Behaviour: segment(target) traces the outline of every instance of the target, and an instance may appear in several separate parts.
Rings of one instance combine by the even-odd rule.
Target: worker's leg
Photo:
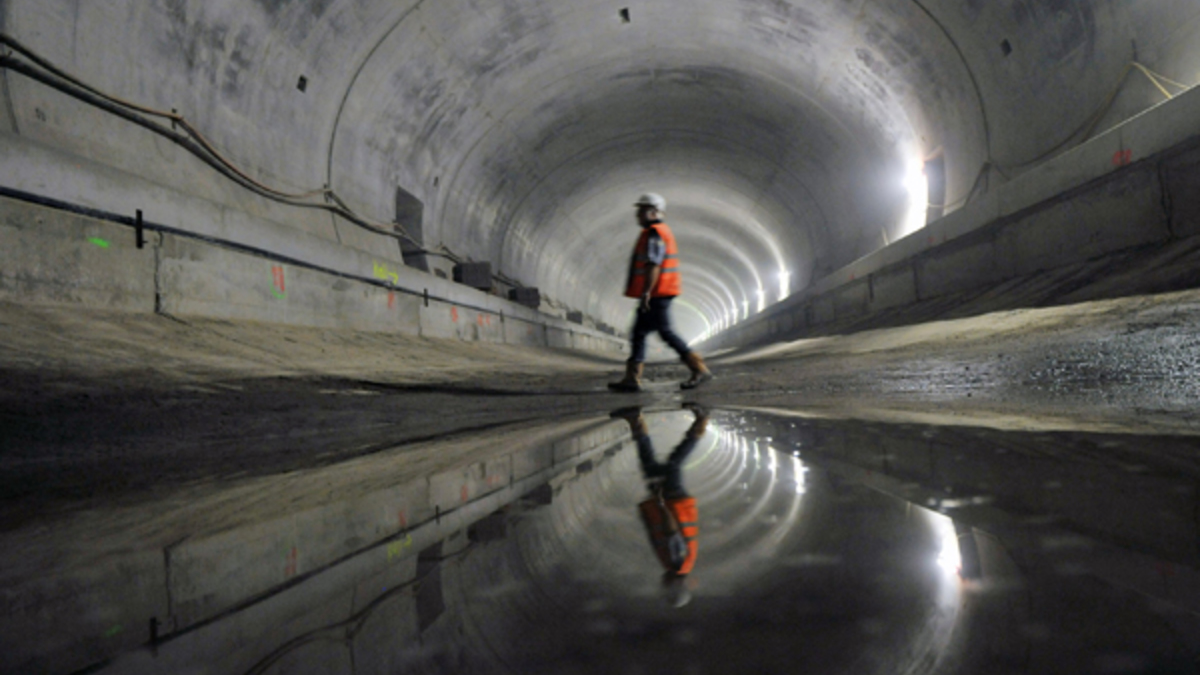
[[[688,456],[692,453],[701,437],[706,433],[709,414],[707,408],[695,403],[691,403],[684,406],[690,408],[695,416],[693,423],[686,433],[684,439],[673,451],[669,457],[665,469],[665,479],[664,490],[667,497],[682,497],[687,495],[682,482],[682,467]]]
[[[669,316],[669,308],[673,297],[653,298],[650,303],[651,308],[649,312],[653,318],[655,328],[665,342],[682,357],[689,353],[689,346],[673,330]]]
[[[689,434],[673,451],[669,457],[666,465],[662,468],[665,479],[664,490],[665,495],[670,498],[687,496],[682,481],[682,465],[698,444],[699,437],[695,437]]]
[[[653,308],[653,303],[649,311],[638,311],[632,331],[631,344],[631,355],[629,361],[633,363],[644,363],[646,356],[646,337],[655,330],[656,326]]]
[[[660,463],[656,460],[653,446],[648,435],[644,435],[635,437],[638,451],[638,455],[644,477],[648,480],[659,479],[667,475],[668,467]]]
[[[620,381],[608,383],[608,388],[615,391],[624,392],[636,392],[641,391],[640,379],[643,372],[646,348],[646,337],[654,329],[648,312],[638,312],[632,331],[631,346],[631,354],[626,363],[626,368],[624,376]]]

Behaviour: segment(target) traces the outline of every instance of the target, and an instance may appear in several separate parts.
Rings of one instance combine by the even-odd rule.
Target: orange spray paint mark
[[[292,547],[287,556],[285,570],[285,577],[290,578],[297,574],[298,562],[298,551],[296,547]]]
[[[453,322],[456,323],[458,322],[458,315],[457,308],[455,307],[451,307],[451,317]]]
[[[272,266],[273,287],[272,292],[276,297],[281,298],[286,297],[285,278],[284,268],[281,266]]]

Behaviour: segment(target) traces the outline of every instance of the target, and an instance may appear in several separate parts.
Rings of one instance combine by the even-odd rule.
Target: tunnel
[[[0,673],[1195,673],[1200,668],[1200,90],[1200,6],[1188,0],[553,0],[0,0],[0,575]],[[648,264],[681,284],[651,311],[631,288]],[[638,342],[657,311],[669,318],[679,340]],[[661,259],[641,238],[669,223]]]

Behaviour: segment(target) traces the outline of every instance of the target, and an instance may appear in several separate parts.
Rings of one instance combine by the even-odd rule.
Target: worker
[[[672,330],[669,318],[670,302],[681,293],[681,283],[677,244],[672,232],[662,219],[666,205],[665,199],[658,194],[646,193],[635,203],[637,223],[643,229],[632,254],[625,295],[639,301],[636,318],[632,331],[631,352],[623,379],[608,385],[611,390],[626,392],[640,392],[646,352],[646,337],[656,330],[665,342],[679,354],[682,361],[691,371],[691,377],[680,385],[682,389],[693,389],[714,377],[700,355],[694,351]]]
[[[706,431],[709,414],[706,408],[696,403],[687,403],[683,405],[693,412],[694,420],[680,444],[673,450],[665,464],[657,462],[645,419],[639,407],[624,408],[613,412],[611,416],[626,419],[636,443],[643,474],[650,492],[649,497],[638,504],[639,512],[657,558],[665,570],[662,580],[663,591],[668,603],[681,608],[691,600],[688,576],[693,570],[698,552],[698,511],[696,499],[685,492],[682,480],[683,464]]]

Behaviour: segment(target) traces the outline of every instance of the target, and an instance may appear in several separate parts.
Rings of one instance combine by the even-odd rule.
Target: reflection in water
[[[696,498],[688,494],[683,484],[683,465],[707,430],[709,412],[699,404],[690,404],[695,419],[665,463],[658,463],[645,419],[639,407],[621,409],[611,414],[627,421],[637,448],[639,461],[650,495],[637,505],[651,545],[665,571],[662,578],[663,588],[669,604],[680,609],[690,601],[691,594],[687,578],[695,565],[699,543],[699,514]]]
[[[703,411],[645,413],[625,409],[615,414],[629,423],[638,453],[624,451],[588,473],[557,484],[552,503],[514,516],[514,527],[504,545],[490,545],[463,558],[461,578],[487,577],[492,588],[463,590],[461,613],[421,638],[451,670],[532,673],[785,672],[893,672],[898,653],[903,663],[935,663],[955,622],[959,578],[942,574],[936,563],[941,542],[930,513],[854,484],[826,480],[821,471],[807,467],[786,443],[764,436],[746,436],[729,415],[718,417],[706,435]],[[668,551],[646,545],[646,479],[653,494],[695,501],[702,536],[682,558],[696,565],[665,604],[659,582],[664,567],[675,568]],[[663,463],[652,448],[673,447]],[[480,659],[474,642],[487,645],[488,658]]]
[[[610,419],[574,422],[571,433],[447,475],[480,484],[479,496],[435,477],[425,483],[432,502],[443,504],[422,521],[321,571],[99,668],[95,672],[298,673],[986,673],[1195,673],[1200,644],[1200,525],[1197,521],[1200,456],[1192,440],[1033,434],[808,419],[783,413],[713,413],[695,405],[689,410],[620,409]],[[322,516],[331,532],[350,511]],[[513,488],[492,488],[494,475],[507,475]]]

